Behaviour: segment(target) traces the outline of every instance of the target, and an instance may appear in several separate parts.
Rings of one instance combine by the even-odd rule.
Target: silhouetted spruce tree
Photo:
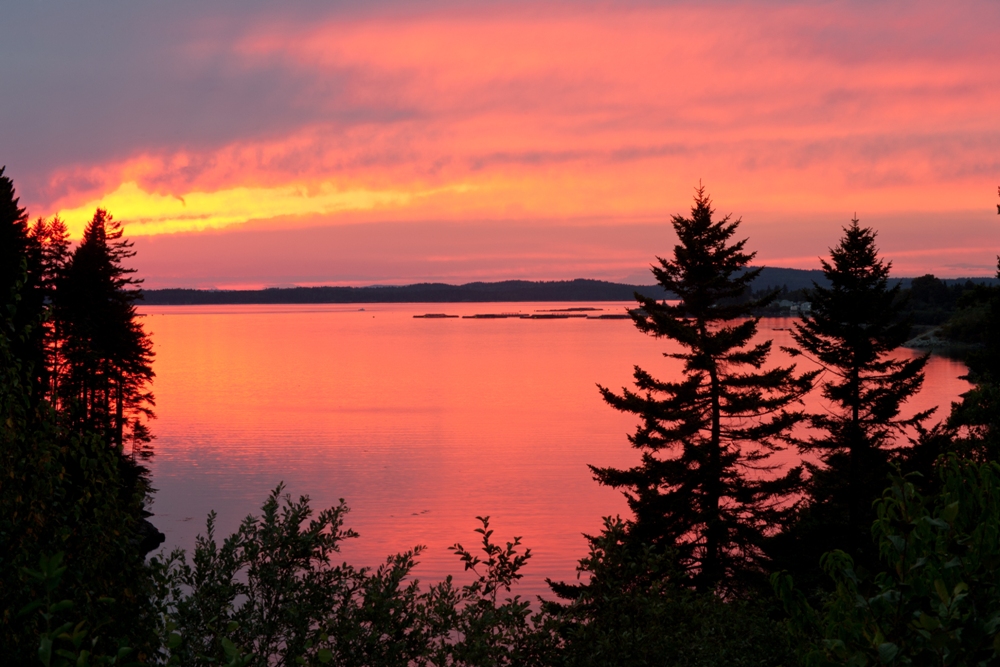
[[[19,201],[12,180],[4,175],[5,167],[0,167],[0,296],[6,305],[14,293],[16,282],[23,280],[22,274],[27,268],[29,240],[28,216],[24,208],[19,206]]]
[[[134,255],[130,243],[122,239],[122,227],[104,209],[98,209],[85,230],[83,237],[57,281],[56,312],[62,331],[61,355],[64,366],[59,382],[59,392],[64,411],[69,414],[72,422],[87,430],[104,434],[109,443],[121,449],[128,443],[134,453],[142,453],[149,437],[142,420],[152,417],[153,397],[148,388],[154,374],[151,366],[153,355],[151,342],[144,332],[135,308],[135,301],[141,298],[140,281],[131,277],[134,270],[124,267],[122,262]]]
[[[41,250],[30,231],[27,212],[20,205],[12,180],[4,175],[5,167],[0,167],[0,304],[7,309],[1,316],[7,317],[12,330],[9,334],[13,357],[30,369],[32,379],[31,392],[36,401],[47,383],[45,375],[44,334],[42,323],[45,300],[41,285]]]
[[[61,336],[62,328],[58,319],[51,311],[51,306],[56,300],[56,288],[70,257],[70,245],[68,231],[64,223],[57,215],[50,219],[38,218],[31,227],[29,235],[39,257],[38,286],[47,311],[47,317],[43,320],[42,340],[45,363],[45,372],[43,392],[55,403],[57,399],[57,388],[63,362],[61,352]]]
[[[892,354],[909,337],[909,324],[901,317],[900,285],[888,286],[891,263],[879,259],[875,230],[860,227],[856,218],[844,230],[844,235],[822,266],[830,287],[814,286],[811,296],[812,309],[795,327],[792,335],[804,353],[823,368],[822,396],[831,404],[825,411],[811,416],[811,423],[818,433],[802,444],[803,453],[819,458],[819,464],[806,463],[811,474],[806,487],[809,499],[800,524],[792,531],[794,547],[785,565],[818,570],[819,559],[823,552],[839,547],[852,555],[859,566],[871,567],[879,561],[869,531],[875,517],[873,505],[887,485],[892,462],[906,441],[906,429],[920,424],[932,411],[901,418],[902,405],[920,390],[927,356],[901,360]]]
[[[680,300],[675,303],[636,296],[642,308],[632,313],[637,328],[644,333],[678,343],[682,351],[664,355],[684,361],[683,375],[680,379],[659,380],[637,366],[634,371],[635,389],[623,389],[621,395],[600,386],[602,396],[615,409],[638,416],[642,421],[629,442],[643,453],[641,464],[629,469],[591,467],[599,483],[624,490],[634,516],[627,528],[631,542],[676,554],[678,568],[688,575],[697,590],[736,594],[765,567],[762,545],[767,536],[782,525],[793,504],[790,495],[800,482],[800,467],[781,474],[769,458],[790,441],[790,431],[804,416],[790,407],[809,389],[814,373],[796,377],[793,366],[764,369],[772,348],[772,341],[752,342],[759,326],[753,310],[770,302],[775,294],[757,300],[745,298],[760,270],[746,270],[755,254],[744,251],[746,241],[731,241],[741,221],[714,220],[710,199],[699,186],[690,218],[675,215],[671,221],[679,240],[671,259],[660,259],[652,271],[661,286]]]

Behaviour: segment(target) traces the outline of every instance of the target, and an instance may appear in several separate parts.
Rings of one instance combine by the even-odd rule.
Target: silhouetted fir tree
[[[16,195],[15,189],[10,178],[4,175],[5,167],[0,167],[0,297],[7,304],[17,282],[22,279],[22,272],[28,268],[22,265],[27,262],[29,242],[28,217],[24,208],[19,206],[19,199]]]
[[[871,567],[879,561],[869,530],[875,518],[873,504],[883,493],[894,458],[898,460],[909,427],[917,427],[932,411],[924,412],[902,419],[901,406],[921,389],[927,356],[903,360],[892,355],[909,337],[909,323],[903,320],[899,285],[887,286],[891,263],[879,259],[875,232],[855,219],[844,230],[844,236],[822,265],[829,288],[814,285],[811,295],[812,310],[795,327],[792,335],[802,350],[789,350],[794,354],[803,353],[818,362],[823,370],[822,395],[830,405],[825,411],[811,416],[811,423],[818,433],[801,444],[803,453],[820,461],[806,464],[810,474],[807,486],[808,502],[798,526],[783,538],[785,551],[782,564],[790,569],[805,568],[819,576],[819,556],[835,547],[849,552],[859,566]]]
[[[61,350],[64,365],[59,384],[60,399],[72,422],[85,429],[104,434],[109,443],[121,449],[127,444],[131,444],[133,453],[141,453],[149,437],[141,419],[152,417],[153,396],[147,388],[154,374],[151,366],[153,355],[151,342],[144,332],[135,309],[135,301],[141,298],[140,281],[132,278],[133,269],[125,268],[122,262],[134,255],[130,243],[122,239],[122,227],[104,209],[98,209],[57,282],[56,299],[56,315],[63,328]]]
[[[774,293],[753,301],[744,298],[760,270],[745,270],[755,254],[744,251],[746,241],[731,241],[741,220],[714,219],[710,199],[699,186],[689,218],[674,216],[671,222],[679,240],[671,259],[661,259],[652,270],[661,287],[677,296],[680,302],[660,301],[636,295],[642,308],[632,312],[636,327],[644,333],[676,342],[683,351],[664,355],[684,361],[681,379],[661,381],[637,366],[634,371],[635,389],[623,389],[621,395],[600,386],[602,396],[615,409],[638,416],[642,421],[629,442],[643,453],[641,464],[629,469],[591,467],[599,483],[624,490],[634,517],[627,525],[630,541],[651,546],[660,552],[674,552],[678,567],[698,590],[737,594],[766,567],[761,547],[768,535],[782,526],[794,502],[790,495],[800,485],[800,467],[780,473],[769,457],[790,442],[790,430],[805,417],[791,406],[810,388],[814,373],[796,377],[793,366],[764,369],[772,348],[772,341],[754,342],[759,320],[751,314],[774,299]]]
[[[46,384],[43,388],[44,393],[55,402],[57,401],[57,388],[62,366],[61,343],[62,328],[57,317],[52,316],[51,305],[55,302],[57,284],[64,271],[70,255],[70,245],[68,231],[64,223],[57,215],[50,219],[38,218],[30,229],[30,237],[38,253],[39,261],[38,281],[41,294],[49,315],[43,322],[43,351],[45,360]]]
[[[31,385],[32,397],[37,400],[43,387],[47,384],[45,376],[44,334],[41,324],[44,305],[44,296],[41,286],[41,251],[30,231],[27,212],[21,206],[11,179],[4,175],[5,167],[0,167],[0,303],[12,310],[3,313],[3,317],[10,317],[9,322],[13,330],[10,334],[10,341],[13,357],[30,368],[33,381]]]
[[[57,215],[49,219],[38,218],[30,228],[29,235],[39,254],[40,264],[39,280],[49,299],[54,292],[57,281],[68,261],[70,256],[70,244],[68,231],[66,225]]]

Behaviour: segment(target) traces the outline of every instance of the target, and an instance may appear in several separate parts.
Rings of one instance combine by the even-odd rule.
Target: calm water
[[[544,593],[544,577],[570,579],[586,545],[581,533],[597,531],[604,515],[627,512],[620,494],[593,483],[587,464],[626,466],[639,460],[626,441],[635,419],[612,410],[601,401],[595,383],[617,388],[629,383],[634,363],[666,377],[677,370],[676,362],[661,357],[666,344],[638,333],[629,320],[414,319],[412,315],[435,311],[459,314],[542,311],[582,304],[434,304],[147,307],[145,323],[155,342],[156,456],[152,464],[156,493],[153,522],[167,535],[166,546],[191,549],[210,509],[217,510],[219,535],[227,535],[282,480],[292,495],[309,495],[318,509],[345,499],[351,508],[347,523],[362,535],[343,550],[344,559],[359,565],[376,565],[389,554],[420,544],[427,545],[417,575],[431,581],[462,569],[447,547],[459,540],[468,547],[476,544],[475,515],[490,515],[498,539],[519,535],[535,555],[527,567],[522,593]],[[947,404],[967,388],[960,364],[936,356],[928,366],[926,388],[912,408]],[[763,320],[761,334],[790,345],[789,320]],[[626,304],[586,304],[620,313]]]

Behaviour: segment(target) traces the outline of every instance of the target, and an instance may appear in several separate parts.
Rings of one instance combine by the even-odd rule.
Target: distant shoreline
[[[270,288],[261,290],[210,290],[176,289],[145,290],[144,305],[215,305],[274,304],[433,303],[563,302],[622,301],[635,301],[635,291],[656,298],[665,298],[668,294],[658,286],[620,284],[604,281],[579,279],[570,281],[510,281],[456,285],[429,283],[399,286]]]
[[[535,281],[515,280],[495,282],[476,282],[459,285],[440,283],[425,283],[397,286],[344,287],[340,286],[275,288],[253,290],[212,290],[173,288],[144,290],[144,305],[245,305],[268,304],[343,304],[366,303],[476,303],[634,301],[635,292],[656,299],[673,297],[657,285],[635,285],[588,279],[559,281]],[[755,290],[784,287],[790,290],[811,288],[814,281],[822,285],[826,282],[821,271],[765,267],[751,287]],[[979,283],[994,284],[998,282],[995,278],[975,277],[971,278],[945,279],[945,283],[961,283],[969,280]],[[911,278],[899,278],[906,288]]]

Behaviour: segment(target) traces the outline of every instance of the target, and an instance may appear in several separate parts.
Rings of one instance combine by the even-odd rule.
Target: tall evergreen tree
[[[74,423],[88,430],[104,434],[109,443],[121,449],[129,443],[134,453],[141,452],[148,436],[142,420],[152,416],[153,397],[148,388],[154,374],[152,368],[152,346],[141,325],[134,303],[142,296],[140,282],[132,277],[134,270],[125,267],[122,262],[134,255],[129,242],[123,239],[121,225],[103,209],[98,209],[59,279],[56,294],[56,314],[64,331],[61,351],[65,366],[60,380],[59,391],[62,404]]]
[[[0,167],[0,298],[7,304],[17,282],[23,279],[21,273],[27,269],[21,266],[27,262],[29,245],[28,216],[25,209],[19,206],[19,201],[12,180],[4,175],[5,167]]]
[[[40,266],[39,279],[49,299],[56,288],[57,281],[68,261],[70,254],[70,244],[68,230],[64,222],[57,215],[49,219],[39,217],[30,228],[29,235],[39,254]]]
[[[32,396],[37,399],[46,383],[43,332],[41,324],[43,318],[44,298],[41,287],[41,250],[30,231],[26,210],[20,206],[13,183],[10,178],[4,175],[5,167],[0,167],[0,305],[12,310],[3,313],[12,327],[10,343],[13,355],[30,370],[33,380],[31,387]]]
[[[627,469],[591,467],[599,483],[624,490],[635,518],[628,525],[630,540],[676,554],[678,566],[699,590],[735,594],[765,566],[762,547],[768,535],[781,526],[793,504],[790,495],[798,485],[801,468],[780,473],[769,457],[791,441],[790,430],[804,417],[793,405],[810,387],[814,374],[796,376],[794,366],[766,368],[773,342],[753,342],[759,326],[753,310],[770,302],[776,294],[748,300],[749,287],[761,269],[746,270],[756,253],[745,252],[745,240],[732,242],[741,220],[714,219],[709,196],[699,186],[689,218],[674,216],[671,222],[679,240],[671,259],[659,258],[653,272],[659,284],[680,301],[659,301],[636,294],[641,307],[632,314],[639,331],[677,343],[681,351],[664,354],[683,361],[683,376],[677,380],[659,380],[637,366],[634,371],[635,389],[624,388],[620,394],[600,386],[605,401],[617,410],[638,416],[642,420],[629,442],[643,454],[640,465]]]
[[[927,356],[903,359],[892,354],[909,337],[909,324],[903,319],[899,285],[888,287],[891,263],[880,260],[874,230],[860,226],[856,218],[844,230],[844,236],[821,266],[831,287],[813,286],[811,311],[794,327],[793,336],[803,353],[819,363],[827,379],[822,384],[822,394],[831,407],[810,417],[817,434],[802,444],[803,452],[820,462],[806,464],[811,473],[808,485],[809,504],[796,534],[796,551],[788,556],[810,568],[817,568],[821,553],[837,547],[849,551],[859,565],[870,566],[879,562],[869,533],[874,517],[873,503],[881,496],[898,449],[905,441],[906,430],[923,422],[931,411],[905,418],[900,416],[904,403],[920,390]]]
[[[62,368],[61,342],[62,327],[58,318],[53,316],[51,306],[56,300],[56,289],[70,257],[70,245],[68,231],[62,220],[56,215],[50,219],[38,218],[30,229],[30,238],[39,256],[38,284],[40,293],[49,315],[43,323],[42,340],[44,363],[43,392],[53,403],[57,402],[57,389]]]

